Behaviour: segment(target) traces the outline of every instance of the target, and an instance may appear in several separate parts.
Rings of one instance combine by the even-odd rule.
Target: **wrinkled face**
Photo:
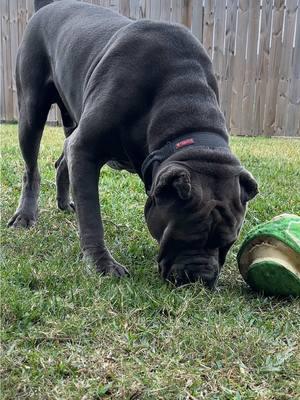
[[[244,219],[247,201],[254,197],[257,192],[257,186],[255,180],[246,170],[239,168],[238,174],[212,174],[196,172],[178,163],[174,162],[161,168],[156,175],[150,194],[145,206],[145,216],[150,233],[161,244],[158,258],[159,268],[162,277],[178,285],[199,280],[210,288],[214,287],[228,251],[237,238]]]

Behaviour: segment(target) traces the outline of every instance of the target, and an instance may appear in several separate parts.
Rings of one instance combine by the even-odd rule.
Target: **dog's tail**
[[[34,0],[34,8],[35,12],[37,11],[41,8],[49,4],[53,3],[54,0]]]

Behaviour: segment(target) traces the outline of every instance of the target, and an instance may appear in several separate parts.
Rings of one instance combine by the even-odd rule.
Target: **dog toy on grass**
[[[237,258],[240,272],[245,280],[254,290],[262,292],[268,295],[274,295],[285,296],[287,295],[300,296],[300,217],[292,214],[282,214],[265,223],[260,224],[248,233],[238,253]]]

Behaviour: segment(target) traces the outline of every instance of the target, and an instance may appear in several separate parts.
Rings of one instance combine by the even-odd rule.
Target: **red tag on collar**
[[[176,149],[178,149],[188,145],[194,144],[194,139],[192,138],[188,138],[190,139],[186,139],[177,143],[176,144]]]

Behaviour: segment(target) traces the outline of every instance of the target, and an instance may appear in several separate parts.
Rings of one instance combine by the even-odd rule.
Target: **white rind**
[[[244,250],[242,255],[240,259],[239,265],[240,271],[244,278],[246,278],[249,268],[253,266],[258,263],[267,261],[271,262],[275,262],[281,265],[297,276],[300,280],[300,255],[295,252],[294,250],[287,246],[282,242],[274,238],[270,237],[266,237],[262,238],[258,238],[251,242]]]

